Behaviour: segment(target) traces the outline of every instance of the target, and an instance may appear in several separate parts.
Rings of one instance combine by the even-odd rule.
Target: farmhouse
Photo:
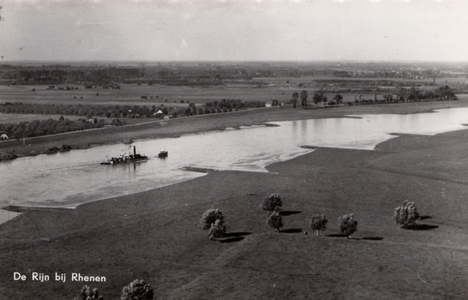
[[[0,135],[0,140],[7,140],[10,138],[4,133]]]

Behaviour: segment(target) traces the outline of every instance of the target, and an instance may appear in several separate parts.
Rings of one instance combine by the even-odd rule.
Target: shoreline
[[[345,106],[326,108],[319,108],[295,109],[289,106],[256,109],[227,113],[194,116],[165,120],[159,120],[150,122],[107,128],[101,128],[76,132],[69,132],[57,135],[35,137],[26,139],[26,145],[22,145],[23,139],[4,141],[0,142],[0,153],[13,152],[20,157],[31,156],[46,154],[46,149],[63,145],[72,146],[70,151],[104,145],[124,143],[125,139],[137,140],[142,139],[175,138],[187,134],[195,134],[205,132],[223,130],[227,128],[237,128],[245,126],[275,126],[274,121],[286,121],[329,118],[352,118],[356,115],[371,114],[405,114],[428,113],[438,109],[461,107],[468,107],[468,95],[459,95],[459,100],[384,104]]]

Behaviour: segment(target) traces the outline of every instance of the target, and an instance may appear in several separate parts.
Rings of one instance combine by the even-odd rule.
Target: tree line
[[[208,230],[210,240],[218,240],[228,236],[227,229],[224,223],[224,214],[217,208],[211,208],[204,212],[198,226],[201,230]],[[261,209],[268,212],[267,225],[279,232],[283,225],[282,216],[287,216],[295,211],[283,211],[283,205],[282,200],[279,194],[275,193],[266,196],[262,201],[260,205]],[[418,212],[414,202],[405,200],[402,206],[395,207],[393,218],[394,223],[404,229],[431,228],[431,225],[419,225],[415,222],[424,218]],[[352,234],[357,231],[358,220],[354,216],[354,214],[346,214],[338,218],[338,228],[342,235],[350,239]],[[316,214],[311,216],[309,226],[311,230],[316,231],[316,235],[319,236],[319,232],[327,230],[328,218],[323,214]],[[303,234],[309,234],[305,230]]]
[[[163,103],[159,106],[154,106],[106,105],[58,104],[43,104],[15,103],[7,102],[0,106],[0,113],[49,114],[75,116],[81,116],[89,118],[95,117],[118,118],[160,118],[166,115],[172,115],[173,117],[182,116],[188,116],[215,113],[227,112],[241,110],[252,108],[265,107],[265,102],[259,101],[242,101],[238,99],[223,99],[219,101],[209,102],[202,106],[197,107],[195,103],[189,103],[188,108],[177,108],[165,107]]]
[[[36,120],[29,122],[22,122],[18,124],[0,124],[0,132],[4,133],[11,139],[16,139],[40,136],[54,134],[62,133],[81,130],[104,127],[106,125],[104,120],[100,120],[99,122],[87,122],[84,120],[80,120],[74,121],[61,117],[57,120],[50,119],[46,120]]]

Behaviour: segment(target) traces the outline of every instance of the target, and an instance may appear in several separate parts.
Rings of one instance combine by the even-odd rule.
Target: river
[[[124,151],[130,151],[128,145],[120,144],[103,146],[61,153],[21,158],[0,164],[0,205],[38,206],[45,207],[75,207],[79,204],[157,188],[192,179],[205,174],[197,172],[185,171],[184,167],[210,168],[220,170],[232,170],[265,172],[265,166],[275,162],[288,160],[314,150],[301,148],[300,145],[361,149],[371,150],[379,143],[395,137],[392,133],[429,135],[467,128],[462,124],[468,124],[468,108],[442,109],[433,113],[394,115],[389,114],[352,116],[341,118],[318,119],[282,122],[275,122],[275,126],[248,127],[239,129],[228,128],[223,131],[210,132],[188,135],[177,138],[142,140],[134,142],[137,151],[150,157],[147,162],[114,165],[101,165],[107,156],[117,156]],[[162,159],[157,157],[160,150],[167,150],[169,154],[168,158]],[[9,218],[16,216],[9,213]]]

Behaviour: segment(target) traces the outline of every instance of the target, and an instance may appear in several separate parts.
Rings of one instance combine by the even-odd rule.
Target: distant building
[[[0,140],[7,140],[10,138],[4,133],[0,135]]]

